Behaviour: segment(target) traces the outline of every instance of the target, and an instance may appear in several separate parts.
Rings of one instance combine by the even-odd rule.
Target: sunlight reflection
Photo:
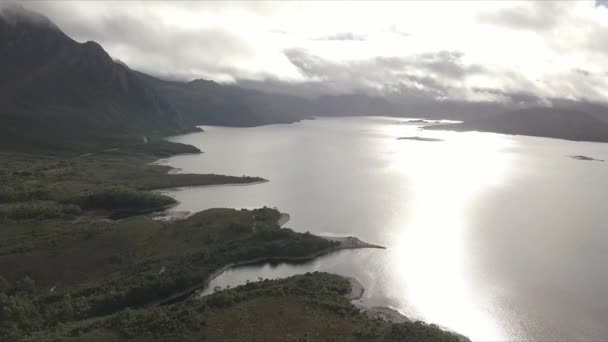
[[[498,153],[510,147],[512,143],[507,137],[493,134],[475,133],[457,133],[433,131],[415,131],[415,127],[390,126],[385,126],[385,133],[391,137],[407,131],[413,135],[444,139],[440,142],[433,142],[387,139],[386,151],[390,168],[398,169],[405,177],[404,186],[413,197],[404,206],[401,214],[405,225],[396,223],[393,249],[395,260],[391,263],[400,283],[396,288],[406,291],[400,296],[403,308],[413,308],[418,318],[433,322],[464,334],[474,339],[505,339],[505,333],[491,312],[491,303],[482,303],[482,296],[474,292],[474,270],[468,259],[467,235],[468,231],[467,211],[477,195],[489,187],[499,185],[504,179],[510,165],[509,159]]]

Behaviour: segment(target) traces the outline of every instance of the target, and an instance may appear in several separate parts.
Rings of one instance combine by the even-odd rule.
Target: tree
[[[2,276],[0,276],[0,293],[8,293],[11,287],[10,283]]]
[[[35,292],[36,288],[35,281],[29,277],[27,277],[27,276],[17,282],[15,286],[15,291],[17,294],[21,294],[25,295],[32,294]]]

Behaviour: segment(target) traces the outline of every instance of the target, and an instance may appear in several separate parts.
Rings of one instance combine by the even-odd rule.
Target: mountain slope
[[[144,74],[140,74],[152,88],[165,97],[167,101],[183,115],[185,122],[197,125],[201,124],[231,126],[254,126],[278,123],[290,123],[313,116],[353,116],[386,115],[402,116],[405,112],[403,107],[392,103],[384,98],[358,94],[327,95],[312,99],[281,93],[271,93],[230,85],[221,85],[212,81],[199,79],[188,82],[165,81]]]
[[[139,75],[120,63],[114,62],[101,46],[94,42],[78,43],[67,36],[46,17],[14,5],[2,9],[0,13],[0,124],[1,147],[22,146],[23,142],[36,145],[55,147],[59,145],[65,146],[126,136],[139,136],[145,134],[167,134],[184,132],[189,128],[173,108],[141,79]]]
[[[211,125],[236,126],[253,126],[277,123],[287,123],[294,122],[311,115],[311,108],[308,100],[294,96],[275,94],[269,94],[233,86],[219,84],[215,82],[201,79],[188,82],[165,81],[139,72],[140,77],[145,80],[148,85],[160,94],[175,108],[181,113],[186,123],[198,125],[204,124]]]
[[[549,108],[531,108],[505,113],[498,116],[468,121],[459,124],[431,126],[425,129],[465,131],[479,131],[555,138],[578,141],[608,142],[608,123],[586,113],[569,109]]]

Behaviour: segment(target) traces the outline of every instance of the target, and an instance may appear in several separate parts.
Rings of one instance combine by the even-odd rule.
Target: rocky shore
[[[351,291],[344,296],[350,300],[353,305],[372,318],[377,318],[394,323],[400,323],[409,322],[412,320],[395,310],[385,306],[379,306],[369,307],[364,305],[362,299],[361,299],[365,290],[362,284],[357,279],[348,277],[351,287]],[[471,342],[467,337],[446,329],[442,329],[453,334],[462,342]]]

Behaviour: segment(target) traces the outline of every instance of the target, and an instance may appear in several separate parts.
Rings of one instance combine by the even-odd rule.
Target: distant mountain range
[[[192,131],[198,125],[253,126],[276,123],[290,123],[312,116],[351,116],[376,115],[463,119],[468,122],[452,129],[474,128],[512,133],[546,136],[567,136],[576,140],[608,140],[608,133],[604,136],[601,119],[608,122],[608,109],[600,104],[563,100],[554,100],[560,107],[590,113],[596,120],[590,120],[590,115],[562,116],[560,110],[544,109],[543,113],[554,111],[559,114],[536,116],[528,120],[517,114],[497,115],[502,112],[517,109],[519,105],[489,102],[414,100],[404,103],[396,103],[385,98],[359,94],[324,95],[313,98],[284,93],[274,93],[204,80],[185,82],[163,80],[131,69],[123,63],[114,60],[95,42],[78,43],[66,35],[46,17],[16,5],[2,7],[0,14],[0,149],[40,147],[69,149],[76,145],[107,146],[117,139],[131,139],[142,140],[142,136],[162,136]]]
[[[545,137],[579,141],[608,142],[608,123],[589,114],[574,110],[549,108],[530,108],[509,112],[496,116],[470,120],[458,124],[440,125],[427,127],[427,129],[440,130],[469,131],[477,131]]]
[[[181,115],[186,124],[194,125],[253,126],[276,123],[291,123],[311,115],[310,111],[310,101],[296,96],[271,94],[232,86],[221,85],[215,82],[201,79],[187,82],[166,81],[138,72],[139,77],[151,88],[166,99]]]

